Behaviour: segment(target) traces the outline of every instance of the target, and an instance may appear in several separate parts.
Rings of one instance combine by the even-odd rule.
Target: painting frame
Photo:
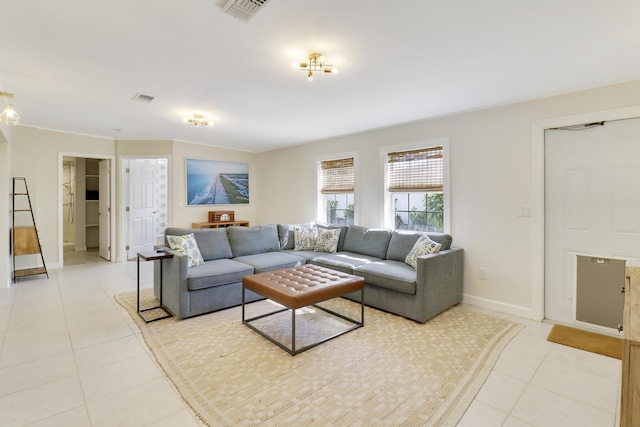
[[[230,205],[239,204],[249,204],[250,200],[249,185],[249,164],[245,162],[238,162],[185,158],[186,205],[191,206]]]

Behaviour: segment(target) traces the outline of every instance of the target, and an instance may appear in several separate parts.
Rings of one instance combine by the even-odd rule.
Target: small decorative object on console
[[[209,211],[208,216],[208,222],[219,222],[234,221],[235,219],[235,212],[233,211]]]

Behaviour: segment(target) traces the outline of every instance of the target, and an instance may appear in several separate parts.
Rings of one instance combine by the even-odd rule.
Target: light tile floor
[[[458,426],[470,427],[517,426],[606,427],[619,426],[619,404],[622,366],[620,360],[548,342],[546,338],[553,325],[505,315],[467,305],[464,307],[500,317],[505,317],[525,324],[525,328],[507,345],[485,383],[468,409]]]
[[[75,264],[50,272],[50,280],[43,276],[21,279],[17,284],[0,289],[0,426],[200,426],[199,422],[183,402],[150,356],[137,327],[127,314],[114,300],[113,295],[136,289],[136,262],[116,263],[75,260]],[[484,385],[460,422],[460,426],[488,427],[493,426],[617,426],[621,361],[546,342],[551,325],[515,318],[526,326],[508,345]],[[141,262],[141,286],[150,288],[152,280],[152,263]]]

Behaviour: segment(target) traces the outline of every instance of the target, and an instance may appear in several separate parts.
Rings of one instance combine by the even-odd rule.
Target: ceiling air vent
[[[222,8],[222,11],[248,23],[270,0],[228,0]]]
[[[153,102],[154,97],[149,95],[145,95],[140,93],[136,93],[132,99],[133,100],[138,102],[147,103],[151,103],[152,100]]]

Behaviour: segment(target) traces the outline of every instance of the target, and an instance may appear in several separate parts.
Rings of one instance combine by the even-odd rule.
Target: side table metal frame
[[[173,254],[165,252],[145,252],[141,253],[137,253],[137,312],[147,324],[148,323],[155,321],[172,317],[172,315],[163,305],[163,274],[162,261],[173,257]],[[140,310],[140,259],[147,261],[153,261],[160,260],[160,292],[159,305],[154,307],[147,308]],[[164,316],[151,319],[145,318],[144,312],[158,309],[163,310],[165,314]]]

